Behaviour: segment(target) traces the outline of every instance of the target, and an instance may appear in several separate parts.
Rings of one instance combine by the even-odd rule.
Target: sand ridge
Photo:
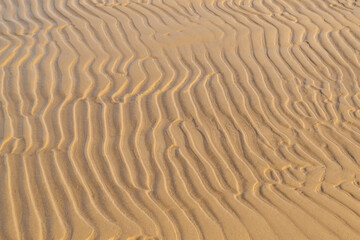
[[[360,239],[360,90],[359,86],[360,6],[356,0],[73,0],[2,0],[0,4],[0,207],[0,239],[202,239],[206,240],[231,239],[317,239]]]

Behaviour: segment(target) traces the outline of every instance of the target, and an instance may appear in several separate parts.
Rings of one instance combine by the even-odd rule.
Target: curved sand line
[[[85,0],[27,1],[5,0],[0,3],[0,100],[1,104],[0,153],[0,239],[317,239],[360,239],[360,109],[360,57],[360,4],[355,0],[181,0]]]

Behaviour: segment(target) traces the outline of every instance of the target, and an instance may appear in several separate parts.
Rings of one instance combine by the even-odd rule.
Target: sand
[[[306,240],[360,240],[360,2],[354,0],[1,0],[0,8],[0,239],[49,240],[68,239],[199,240]]]

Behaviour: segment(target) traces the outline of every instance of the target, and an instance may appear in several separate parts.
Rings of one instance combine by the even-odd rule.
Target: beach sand
[[[0,8],[0,239],[49,240],[81,239],[144,240],[251,240],[360,240],[360,2],[354,0],[1,0]]]

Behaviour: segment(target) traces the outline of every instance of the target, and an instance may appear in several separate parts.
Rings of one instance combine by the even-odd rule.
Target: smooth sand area
[[[81,240],[86,239],[119,240],[360,240],[360,3],[356,0],[0,0],[0,240]]]

